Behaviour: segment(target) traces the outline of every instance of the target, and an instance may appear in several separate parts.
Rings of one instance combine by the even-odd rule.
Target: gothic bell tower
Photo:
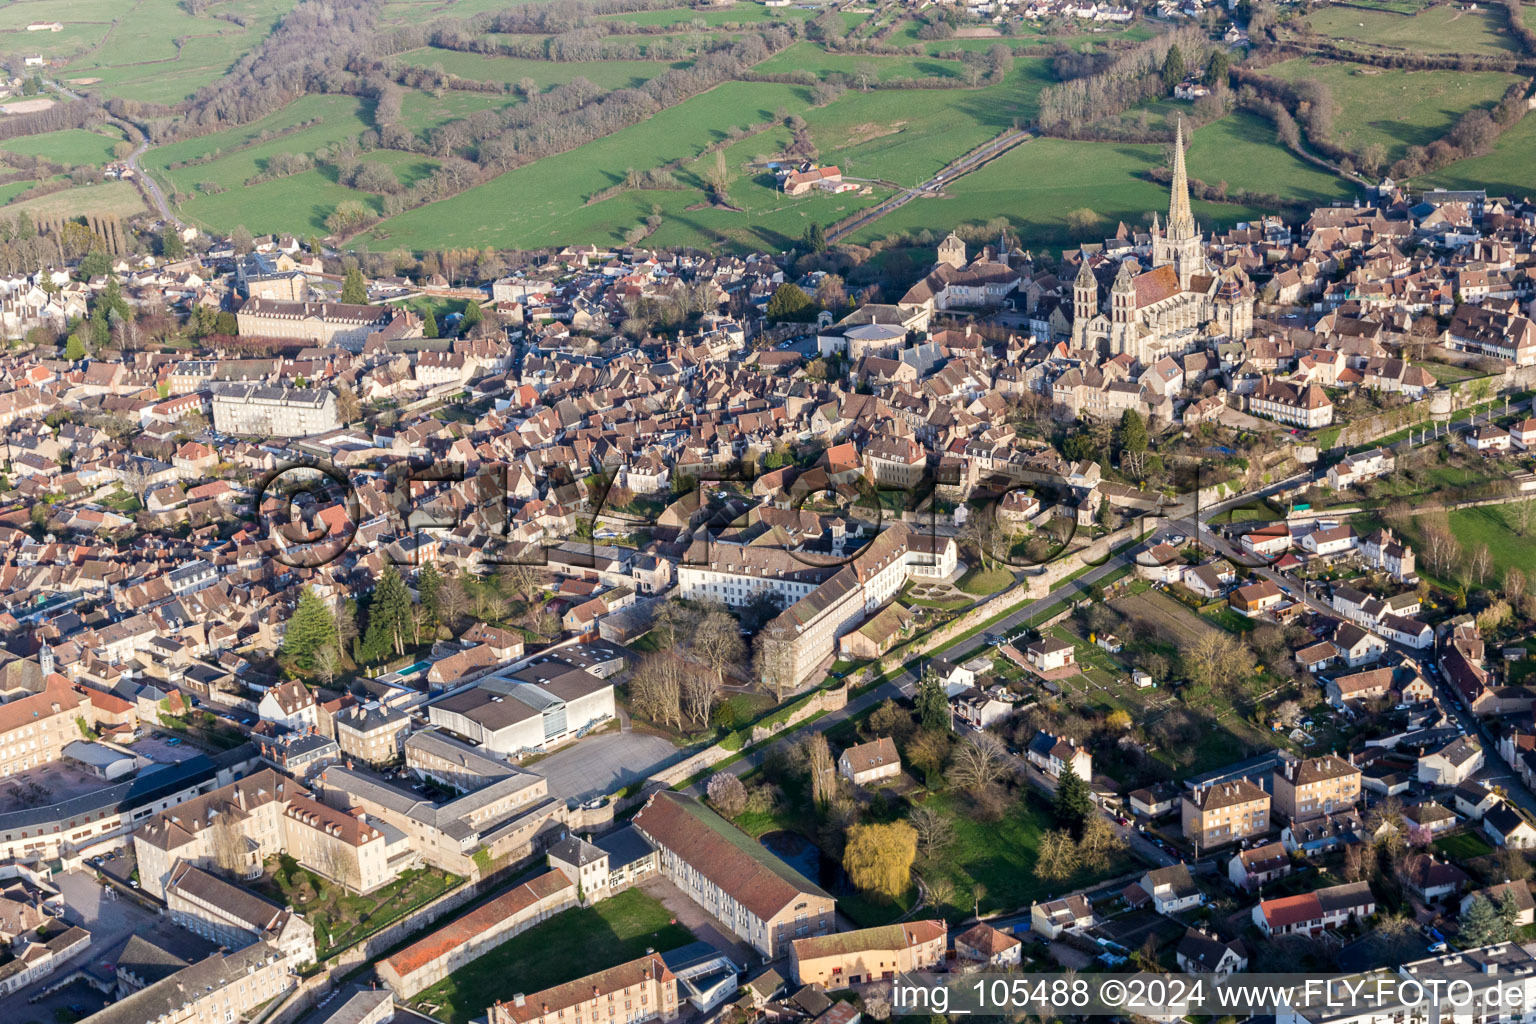
[[[1087,333],[1090,322],[1098,313],[1098,282],[1089,265],[1089,260],[1085,257],[1082,261],[1073,286],[1073,347],[1082,348],[1087,346]]]
[[[1181,289],[1189,289],[1191,275],[1202,266],[1201,240],[1191,211],[1182,129],[1182,117],[1177,121],[1173,171],[1167,227],[1165,232],[1153,238],[1153,267],[1172,265],[1178,278]]]

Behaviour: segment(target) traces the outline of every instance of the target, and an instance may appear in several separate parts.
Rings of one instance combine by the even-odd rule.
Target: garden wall
[[[328,962],[336,966],[350,966],[374,959],[383,950],[388,949],[477,897],[487,884],[483,881],[462,884],[457,888],[443,894],[407,916],[368,936],[331,957]]]

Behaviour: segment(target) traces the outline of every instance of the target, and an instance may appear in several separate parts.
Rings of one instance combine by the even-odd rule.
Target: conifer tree
[[[340,302],[350,304],[366,304],[368,300],[366,283],[359,268],[353,267],[346,272],[341,293]]]
[[[441,613],[441,590],[443,583],[443,577],[436,567],[434,562],[428,561],[419,572],[417,578],[417,592],[421,605],[428,611],[433,629],[433,639],[436,639],[436,628],[440,621]]]
[[[1088,783],[1078,775],[1069,762],[1063,768],[1058,778],[1054,809],[1058,824],[1076,830],[1093,812],[1093,802]]]
[[[380,576],[368,613],[368,625],[362,643],[363,653],[367,660],[376,661],[390,654],[404,654],[407,637],[411,634],[412,611],[410,594],[396,568],[389,565]]]
[[[307,586],[300,594],[297,606],[287,625],[282,646],[283,653],[296,661],[308,666],[314,651],[323,645],[335,643],[336,637],[335,621],[329,607]]]

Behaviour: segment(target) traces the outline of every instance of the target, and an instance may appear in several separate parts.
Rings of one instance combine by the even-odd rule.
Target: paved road
[[[141,184],[156,208],[161,219],[180,227],[186,226],[172,212],[160,188],[153,178],[144,171],[139,161],[140,156],[148,149],[148,141],[142,141],[129,156],[126,162]]]
[[[837,242],[924,194],[931,194],[997,156],[1033,137],[1029,132],[1014,129],[962,157],[928,180],[910,189],[906,189],[876,205],[852,222],[828,234],[828,241]]]
[[[139,162],[139,158],[149,147],[149,143],[147,139],[140,142],[125,162],[142,186],[162,219],[181,227],[186,226],[171,211],[162,191],[152,177],[144,172]],[[46,80],[45,84],[60,94],[72,100],[80,101],[87,99],[83,95],[71,90],[56,80]]]

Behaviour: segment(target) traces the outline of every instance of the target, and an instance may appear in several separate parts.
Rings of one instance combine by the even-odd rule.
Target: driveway
[[[639,888],[648,896],[656,900],[698,939],[705,942],[733,960],[740,966],[747,967],[761,962],[761,955],[749,945],[739,940],[727,930],[725,926],[686,895],[669,880],[659,875],[640,883]]]
[[[671,742],[661,737],[632,732],[610,732],[584,738],[572,746],[558,751],[529,766],[529,770],[547,778],[550,797],[582,800],[611,793],[632,782],[644,778],[681,754]]]

